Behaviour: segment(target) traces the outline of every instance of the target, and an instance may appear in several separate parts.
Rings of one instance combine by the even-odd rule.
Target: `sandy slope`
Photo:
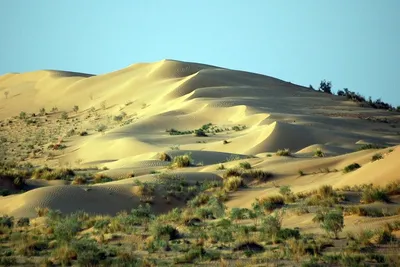
[[[255,167],[276,172],[275,185],[268,182],[265,186],[240,191],[234,194],[229,206],[249,206],[255,197],[266,195],[276,190],[276,185],[291,184],[294,191],[308,190],[327,183],[337,186],[371,182],[381,184],[399,178],[399,147],[379,161],[371,163],[370,158],[377,151],[363,151],[350,154],[364,141],[386,145],[396,145],[400,143],[398,132],[400,113],[361,108],[343,98],[322,93],[267,76],[194,63],[166,60],[157,62],[135,64],[121,70],[97,76],[59,71],[40,71],[18,74],[7,74],[0,77],[0,120],[18,115],[22,111],[38,113],[40,107],[49,110],[53,107],[70,112],[74,105],[78,105],[80,111],[69,115],[80,122],[79,127],[88,131],[88,136],[65,137],[68,146],[64,154],[57,157],[57,162],[70,163],[80,160],[82,165],[108,167],[115,175],[133,171],[137,176],[165,168],[167,163],[158,160],[157,153],[165,151],[173,156],[190,152],[198,167],[189,169],[194,173],[211,172],[219,174],[216,170],[218,163],[234,158],[257,157],[248,159]],[[34,206],[47,206],[67,211],[82,209],[95,213],[104,212],[114,213],[137,205],[128,187],[131,181],[119,182],[115,192],[105,185],[96,187],[93,191],[86,191],[77,186],[48,186],[30,191],[24,194],[0,198],[0,213],[9,213],[15,215],[31,214]],[[183,131],[196,129],[207,123],[211,123],[224,130],[208,137],[198,137],[187,135],[170,136],[165,130],[173,128]],[[320,173],[321,168],[340,169],[354,162],[364,165],[359,171],[344,175],[340,172]],[[296,158],[265,157],[283,148],[291,148]],[[112,124],[112,117],[117,115],[124,111],[132,121],[124,125]],[[109,126],[105,134],[97,133],[94,129],[99,122]],[[326,158],[313,158],[313,153],[318,146],[326,153]],[[99,118],[91,121],[87,116],[90,107],[95,108]],[[231,130],[235,125],[245,125],[246,129],[239,131]],[[389,123],[378,122],[369,118],[387,118]],[[298,178],[299,169],[309,174]],[[7,99],[2,95],[6,91],[10,92]],[[181,150],[170,150],[178,145]]]

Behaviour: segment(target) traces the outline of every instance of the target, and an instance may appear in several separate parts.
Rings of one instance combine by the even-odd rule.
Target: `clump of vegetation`
[[[226,178],[225,178],[223,183],[225,188],[229,191],[237,191],[239,188],[244,186],[244,183],[242,178],[238,176],[231,176]]]
[[[316,216],[314,217],[313,221],[319,222],[320,223],[320,227],[324,230],[329,234],[333,234],[336,239],[338,238],[338,234],[343,230],[344,226],[344,218],[343,211],[339,210],[330,210],[326,212],[320,211],[318,211]]]
[[[377,153],[373,155],[371,159],[372,162],[382,159],[383,159],[383,157],[381,153]]]
[[[68,119],[68,113],[64,111],[63,111],[60,116],[61,119],[66,120]]]
[[[252,168],[251,164],[248,162],[242,162],[240,163],[239,164],[240,168],[247,170]]]
[[[289,156],[287,157],[291,156],[291,153],[289,149],[279,149],[276,153],[277,156]]]
[[[352,163],[354,164],[351,164],[345,167],[343,171],[343,173],[348,173],[356,170],[362,167],[357,163]]]
[[[265,211],[270,212],[276,209],[282,208],[285,203],[285,201],[283,197],[279,195],[274,195],[276,196],[270,196],[259,199],[255,199],[257,200],[253,203],[253,209],[264,212]]]
[[[251,170],[249,171],[244,173],[241,175],[247,178],[255,179],[258,182],[265,182],[270,181],[268,180],[274,176],[273,173],[267,171],[259,170]]]
[[[386,147],[378,144],[365,144],[363,145],[357,149],[361,151],[362,150],[377,149],[382,149]]]
[[[96,173],[93,177],[93,182],[96,183],[105,183],[113,181],[113,179],[106,175],[102,173]]]
[[[164,152],[160,153],[159,154],[159,160],[164,161],[169,161],[167,162],[171,161],[171,156]]]
[[[360,201],[363,203],[372,203],[377,201],[386,202],[390,202],[389,198],[385,190],[378,187],[370,187],[368,188],[362,192],[361,199]]]
[[[341,199],[341,195],[340,197],[333,188],[329,185],[322,185],[318,190],[310,193],[309,194],[305,199],[304,203],[308,206],[320,206],[331,207],[338,203]]]
[[[188,167],[192,165],[193,159],[192,159],[190,154],[186,154],[178,156],[177,156],[173,158],[172,165],[174,167],[182,168],[184,167]]]
[[[56,180],[68,180],[75,176],[75,172],[71,169],[65,168],[56,169],[52,169],[47,167],[44,167],[36,169],[33,170],[31,178],[34,179]]]
[[[325,155],[323,151],[319,148],[318,147],[314,153],[314,157],[324,157]]]

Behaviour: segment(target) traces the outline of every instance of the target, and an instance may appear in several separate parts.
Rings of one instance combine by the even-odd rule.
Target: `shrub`
[[[358,169],[361,167],[358,163],[354,163],[352,164],[351,164],[345,167],[343,171],[343,173],[348,173]]]
[[[223,176],[225,178],[226,178],[234,176],[238,176],[238,177],[242,175],[242,171],[240,169],[236,168],[231,168],[227,169]]]
[[[207,135],[203,129],[196,129],[195,132],[195,136],[200,137],[206,137]]]
[[[332,89],[332,85],[331,81],[322,80],[320,83],[319,91],[321,91],[325,93],[332,94],[331,87]]]
[[[324,157],[325,155],[323,151],[319,148],[318,147],[314,153],[314,157]]]
[[[282,196],[278,195],[274,196],[271,196],[260,199],[256,199],[256,202],[262,209],[270,212],[274,210],[282,207],[285,203],[284,199]]]
[[[378,144],[365,144],[361,146],[358,150],[362,150],[375,149],[382,149],[386,147]]]
[[[68,119],[68,113],[64,111],[63,111],[60,116],[60,118],[65,120]]]
[[[192,159],[190,155],[191,154],[185,154],[183,155],[177,156],[173,158],[172,166],[175,167],[181,168],[185,167],[189,167],[192,163],[193,160]]]
[[[258,181],[259,182],[267,182],[269,179],[273,177],[273,175],[271,172],[259,170],[250,170],[242,175],[243,177],[243,175],[247,177],[252,178]]]
[[[284,196],[292,194],[292,192],[290,188],[290,186],[281,186],[279,189],[279,193]]]
[[[111,178],[106,175],[102,173],[96,173],[93,178],[94,179],[94,183],[104,183],[113,181],[112,178]]]
[[[268,215],[262,219],[261,228],[261,232],[265,237],[274,239],[275,240],[278,234],[281,229],[282,221],[282,213],[276,213],[273,215]]]
[[[247,170],[252,168],[250,163],[248,162],[242,162],[240,163],[239,164],[240,168]]]
[[[284,240],[286,240],[292,238],[299,239],[300,237],[300,233],[298,229],[292,229],[287,228],[283,229],[280,229],[277,234],[277,238]]]
[[[72,184],[79,185],[87,184],[85,183],[87,182],[85,177],[81,176],[76,176],[72,182]]]
[[[167,153],[163,152],[161,153],[159,153],[159,160],[164,161],[169,161],[167,162],[171,161],[171,158]]]
[[[289,149],[281,149],[277,151],[276,154],[278,156],[291,156],[291,153]]]
[[[242,178],[237,176],[232,176],[234,177],[229,177],[224,179],[224,188],[225,188],[229,191],[237,191],[239,188],[244,186],[244,183]]]
[[[81,224],[78,220],[76,216],[69,216],[64,219],[64,220],[56,222],[55,221],[54,230],[54,235],[56,239],[60,242],[70,242],[81,229]]]
[[[177,264],[193,263],[195,259],[201,258],[206,255],[206,252],[203,247],[199,246],[195,246],[187,251],[183,256],[178,257],[174,259],[174,263]]]
[[[390,202],[389,198],[384,189],[370,187],[368,188],[362,192],[361,199],[360,201],[363,203],[372,203],[378,201],[386,202]]]
[[[390,182],[390,183],[386,185],[385,190],[388,195],[396,195],[400,194],[400,180],[398,180],[396,181]]]
[[[170,240],[173,240],[179,238],[179,233],[175,228],[170,225],[161,225],[160,223],[156,222],[151,225],[150,230],[151,233],[154,238],[158,239],[163,237],[167,237],[169,241]]]
[[[381,153],[377,153],[373,155],[371,159],[372,162],[382,159],[383,159],[383,157]]]
[[[1,217],[0,218],[0,225],[1,227],[5,227],[12,228],[14,225],[14,217],[10,217],[10,216],[5,215]]]
[[[21,217],[23,218],[19,218],[17,222],[17,226],[21,227],[28,226],[29,226],[30,222],[29,218],[25,217]]]
[[[22,111],[21,111],[19,115],[19,117],[22,121],[23,120],[27,118],[27,116],[26,112]]]
[[[320,221],[320,227],[328,233],[332,233],[336,239],[337,237],[338,239],[338,233],[341,232],[344,227],[344,219],[343,212],[340,210],[329,210],[328,212],[324,213],[317,213],[315,221]]]
[[[50,210],[46,207],[36,207],[35,210],[38,217],[42,217],[47,215],[49,211]]]
[[[76,113],[79,111],[79,107],[76,105],[75,104],[72,110]]]
[[[101,132],[102,133],[106,131],[107,127],[106,125],[102,124],[98,124],[95,129],[97,132]]]

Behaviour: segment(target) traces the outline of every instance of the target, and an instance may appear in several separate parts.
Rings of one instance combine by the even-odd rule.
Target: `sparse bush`
[[[190,155],[191,154],[186,154],[178,156],[177,156],[173,158],[172,166],[175,167],[181,168],[185,167],[189,167],[192,163],[192,159]]]
[[[300,170],[298,172],[299,176],[304,176],[305,175],[304,171]]]
[[[171,161],[171,155],[170,157],[167,153],[163,152],[161,153],[159,153],[159,160],[164,161],[169,161],[167,162]]]
[[[79,111],[79,107],[76,105],[75,105],[72,110],[76,113]]]
[[[206,137],[207,135],[203,129],[196,129],[195,132],[195,136],[200,137]]]
[[[349,165],[344,168],[343,173],[348,173],[356,170],[360,168],[361,167],[358,163],[354,163]]]
[[[372,162],[382,159],[383,159],[383,157],[381,153],[377,153],[373,155],[371,159]]]
[[[14,225],[14,217],[10,217],[10,216],[5,215],[0,217],[0,227],[5,227],[12,228]]]
[[[17,222],[17,226],[22,227],[29,226],[30,222],[29,218],[25,217],[20,217],[22,218],[19,218]]]
[[[279,212],[280,213],[277,212],[272,215],[268,215],[262,219],[261,226],[261,233],[267,238],[271,238],[272,240],[276,240],[278,234],[281,229],[283,213]]]
[[[368,188],[362,192],[361,199],[360,201],[363,203],[372,203],[377,201],[388,202],[390,201],[388,196],[386,192],[382,189],[377,187],[376,188],[372,187],[370,187]]]
[[[252,168],[251,164],[248,162],[240,162],[239,165],[239,167],[243,169],[248,170]]]
[[[314,221],[319,221],[320,223],[320,227],[328,233],[332,233],[336,239],[337,237],[338,239],[338,233],[341,232],[344,227],[344,220],[343,211],[339,210],[330,210],[327,212],[321,212],[317,213],[316,218],[314,218]]]
[[[19,117],[22,121],[23,120],[27,118],[27,116],[26,112],[22,111],[21,111],[19,115]]]
[[[231,168],[227,169],[223,176],[225,178],[236,176],[239,177],[242,175],[242,171],[240,169],[236,168]]]
[[[332,89],[332,85],[331,81],[322,80],[320,83],[319,91],[321,91],[325,93],[332,94],[331,87]]]
[[[46,207],[36,207],[35,210],[38,217],[43,217],[47,215],[49,211],[50,210]]]
[[[272,179],[273,175],[271,172],[260,170],[251,170],[247,172],[242,174],[242,176],[254,179],[258,181],[259,182],[267,182],[271,177]]]
[[[101,133],[105,132],[105,131],[107,128],[107,126],[103,124],[98,124],[100,125],[97,125],[95,130],[98,132],[102,132]]]
[[[256,199],[256,202],[259,207],[263,210],[270,212],[274,210],[282,207],[285,203],[285,201],[283,197],[279,195],[275,195],[277,196],[270,196],[259,199]]]
[[[324,157],[325,155],[323,151],[319,148],[318,147],[314,153],[314,157]]]
[[[173,240],[179,238],[179,233],[175,228],[170,225],[163,225],[157,222],[154,222],[150,227],[150,231],[153,237],[157,239],[164,237],[167,237],[169,241],[170,240]]]
[[[281,149],[277,151],[276,154],[278,156],[291,156],[291,153],[289,149]]]
[[[72,182],[72,184],[79,185],[87,184],[86,183],[87,181],[85,177],[81,176],[76,176]]]
[[[68,113],[64,111],[63,111],[60,116],[60,118],[65,120],[68,119]]]
[[[45,108],[41,108],[39,111],[39,113],[41,116],[45,115],[45,112],[46,114]]]
[[[382,149],[386,147],[378,144],[365,144],[361,146],[358,150],[362,150],[375,149]]]
[[[237,191],[239,188],[244,186],[244,183],[242,178],[237,176],[230,176],[232,177],[225,178],[224,181],[224,188],[225,188],[229,191]]]
[[[94,183],[105,183],[113,181],[113,179],[102,173],[96,173],[93,178]]]

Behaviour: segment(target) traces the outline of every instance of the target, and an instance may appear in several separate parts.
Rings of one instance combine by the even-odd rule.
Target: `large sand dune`
[[[399,148],[395,147],[392,153],[384,149],[385,158],[373,163],[369,162],[375,151],[354,152],[362,142],[393,146],[400,144],[399,128],[400,115],[397,113],[360,107],[344,98],[323,93],[267,76],[201,64],[168,60],[158,62],[135,64],[121,70],[101,75],[95,75],[58,71],[40,71],[0,76],[0,119],[5,121],[23,111],[37,114],[42,107],[49,111],[56,106],[59,112],[68,111],[73,124],[60,126],[60,134],[67,145],[65,151],[45,164],[75,164],[78,160],[80,165],[106,167],[117,176],[122,173],[134,172],[139,180],[152,171],[165,169],[169,163],[158,160],[158,153],[165,152],[173,156],[191,153],[196,166],[188,169],[194,175],[186,175],[189,181],[206,172],[221,174],[216,170],[219,163],[235,166],[237,160],[246,159],[256,167],[276,173],[274,183],[292,185],[294,191],[306,191],[326,183],[338,186],[367,183],[383,184],[400,178]],[[131,195],[132,179],[112,185],[95,186],[92,191],[85,191],[82,187],[63,185],[41,187],[22,194],[0,198],[0,212],[18,216],[32,216],[33,209],[38,206],[46,206],[68,212],[81,209],[95,213],[115,213],[135,206],[139,202]],[[264,187],[238,191],[228,206],[249,206],[254,199],[274,191],[276,187],[269,183]],[[210,122],[218,131],[205,137],[198,137],[192,134],[171,135],[165,130],[191,131],[199,128]],[[364,166],[351,174],[344,174],[340,171],[320,174],[319,169],[327,168],[340,170],[355,161]],[[73,127],[81,131],[86,130],[89,135],[67,137],[65,133]],[[275,157],[276,150],[289,148],[295,157]],[[313,158],[313,154],[318,147],[325,152],[326,158]],[[95,132],[96,127],[101,124],[108,126],[104,133]],[[112,119],[122,112],[126,115],[121,122]],[[310,175],[298,178],[299,169]],[[79,112],[71,112],[74,105],[79,106]],[[165,209],[160,199],[157,210]],[[54,119],[60,113],[48,114]],[[9,92],[8,97],[3,97],[3,92]]]

